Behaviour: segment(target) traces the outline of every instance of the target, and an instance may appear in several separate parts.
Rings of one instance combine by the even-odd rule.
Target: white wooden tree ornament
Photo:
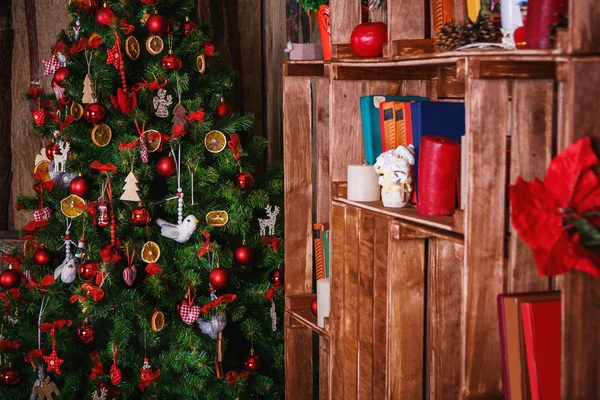
[[[134,201],[138,202],[141,201],[139,194],[140,189],[138,183],[139,181],[132,170],[128,175],[125,180],[125,184],[123,188],[123,193],[120,198],[120,200],[129,201]]]

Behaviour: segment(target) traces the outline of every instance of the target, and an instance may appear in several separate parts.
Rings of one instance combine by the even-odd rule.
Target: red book
[[[568,7],[568,0],[529,0],[527,7],[527,16],[525,33],[526,39],[526,48],[531,49],[546,49],[551,47],[550,36],[552,25],[560,21],[557,15],[561,13],[566,14]]]
[[[404,113],[405,129],[406,133],[407,145],[410,144],[414,144],[412,130],[412,123],[411,106],[411,102],[405,102],[403,103],[404,107]]]
[[[561,396],[561,301],[549,301],[547,302],[522,303],[521,308],[525,341],[532,400],[560,400]]]

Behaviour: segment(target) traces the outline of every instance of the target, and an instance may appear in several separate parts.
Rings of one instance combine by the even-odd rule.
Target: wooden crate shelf
[[[317,324],[317,317],[312,314],[310,308],[303,309],[296,309],[286,310],[285,312],[289,314],[293,319],[297,321],[301,324],[310,329],[314,332],[320,335],[325,337],[329,337],[329,333],[327,321],[329,319],[325,319],[326,323],[324,328],[319,327]]]

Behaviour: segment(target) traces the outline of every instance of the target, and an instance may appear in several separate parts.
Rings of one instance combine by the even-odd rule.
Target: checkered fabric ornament
[[[44,66],[44,76],[48,76],[54,74],[58,68],[64,67],[67,65],[64,63],[60,62],[56,56],[57,55],[53,55],[51,59],[52,60],[44,60],[42,61]]]
[[[178,312],[181,318],[186,324],[190,325],[197,320],[201,312],[201,307],[196,305],[189,305],[184,302],[180,307]]]
[[[34,211],[33,215],[34,217],[34,221],[37,222],[47,221],[51,218],[52,211],[49,207],[45,207],[41,209],[39,209]]]
[[[66,89],[58,85],[54,85],[53,88],[53,90],[55,94],[56,99],[59,101],[64,97],[65,90]]]
[[[117,43],[115,43],[111,49],[107,49],[107,55],[108,53],[106,64],[108,65],[112,64],[115,68],[119,68],[120,61],[120,57],[119,50]]]
[[[53,371],[60,375],[61,374],[60,370],[60,366],[64,363],[64,360],[59,358],[55,350],[54,350],[47,356],[43,356],[44,361],[47,363],[47,370],[48,372]]]

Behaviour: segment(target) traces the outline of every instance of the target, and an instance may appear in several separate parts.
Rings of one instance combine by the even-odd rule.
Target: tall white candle
[[[348,200],[361,201],[378,201],[380,198],[380,187],[378,183],[378,177],[377,173],[372,165],[348,165],[348,185],[347,196]]]
[[[324,318],[329,317],[330,311],[330,278],[325,278],[323,279],[317,280],[317,323],[319,327],[324,328]]]

